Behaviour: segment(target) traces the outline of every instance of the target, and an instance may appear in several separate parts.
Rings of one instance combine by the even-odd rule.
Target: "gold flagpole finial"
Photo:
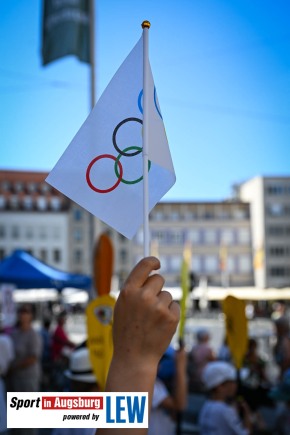
[[[147,20],[146,20],[142,22],[142,26],[143,30],[144,28],[148,28],[149,29],[151,25],[151,23]]]

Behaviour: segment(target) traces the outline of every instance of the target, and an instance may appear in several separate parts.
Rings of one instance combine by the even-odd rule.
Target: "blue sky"
[[[218,200],[230,196],[232,184],[260,175],[290,175],[290,32],[289,27],[290,3],[284,0],[143,0],[96,0],[96,33],[97,95],[99,96],[141,35],[141,24],[144,19],[151,20],[150,39],[150,60],[177,177],[176,185],[164,197],[169,200]],[[0,0],[0,112],[0,144],[1,150],[0,169],[51,170],[89,113],[90,98],[89,67],[72,57],[66,57],[45,67],[41,67],[41,0]]]

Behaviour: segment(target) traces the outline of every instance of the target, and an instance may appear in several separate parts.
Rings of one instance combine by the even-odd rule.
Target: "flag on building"
[[[263,246],[261,246],[255,250],[254,258],[253,260],[253,264],[254,270],[262,269],[264,266],[264,260],[265,254]]]
[[[142,146],[143,112],[143,35],[116,73],[96,105],[76,135],[47,178],[47,182],[100,219],[128,238],[132,238],[143,222],[143,171]],[[147,128],[149,132],[148,172],[149,212],[172,186],[175,182],[175,174],[157,96],[149,61],[145,60],[149,73],[148,87],[149,103],[149,112]]]
[[[90,0],[69,0],[65,1],[47,0],[43,0],[43,16],[42,39],[42,61],[44,65],[67,55],[76,55],[80,61],[90,63],[90,7],[89,9]]]
[[[226,244],[225,243],[221,243],[219,251],[219,261],[220,271],[225,272],[227,271],[228,253],[228,248]]]

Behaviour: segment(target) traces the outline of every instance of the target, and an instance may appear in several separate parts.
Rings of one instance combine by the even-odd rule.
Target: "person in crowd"
[[[42,374],[41,385],[42,391],[49,391],[51,384],[52,360],[52,335],[50,330],[51,320],[49,317],[44,317],[42,324],[42,328],[40,329],[40,333],[42,340],[42,351],[41,358]]]
[[[290,431],[290,368],[284,372],[282,381],[275,387],[270,391],[269,396],[274,400],[281,404],[277,407],[277,411],[274,426],[274,435],[289,435]]]
[[[7,430],[7,425],[6,402],[6,387],[4,378],[8,370],[9,366],[12,361],[14,357],[14,352],[13,343],[9,335],[5,333],[0,320],[0,418],[0,433],[3,435]]]
[[[234,405],[237,391],[237,376],[236,369],[231,364],[221,361],[215,361],[207,364],[203,372],[203,380],[209,395],[200,412],[199,418],[200,432],[201,435],[250,435],[252,426],[251,421],[251,414],[247,404],[243,401],[239,401],[238,407]]]
[[[69,338],[65,330],[65,326],[67,315],[65,311],[61,311],[58,316],[56,328],[52,336],[52,359],[53,363],[52,380],[53,388],[57,391],[62,391],[67,389],[67,380],[64,375],[64,372],[68,366],[69,356],[71,352],[75,347],[75,345]]]
[[[271,406],[272,403],[268,395],[270,384],[266,374],[266,361],[258,354],[258,343],[256,339],[250,338],[248,341],[248,349],[243,362],[243,367],[241,371],[241,378],[240,393],[244,398],[252,411],[256,411],[261,406]]]
[[[149,421],[148,435],[158,435],[161,433],[166,433],[166,435],[176,435],[176,426],[179,412],[183,411],[186,405],[187,389],[186,364],[186,353],[183,347],[175,352],[175,369],[173,372],[174,376],[174,380],[172,388],[172,393],[169,392],[165,384],[160,377],[163,374],[158,370],[157,378],[155,382],[152,403],[151,413]]]
[[[69,367],[67,371],[66,369],[65,376],[70,380],[70,392],[79,392],[92,393],[100,391],[96,376],[93,372],[91,364],[89,357],[89,352],[86,347],[82,347],[74,350],[71,354],[69,358]],[[53,429],[51,435],[94,435],[96,428],[60,428],[58,429]]]
[[[107,380],[106,387],[106,392],[148,392],[149,404],[149,409],[151,409],[154,388],[159,361],[169,345],[176,330],[180,315],[179,303],[173,301],[170,292],[162,290],[164,283],[163,277],[158,274],[150,274],[160,268],[160,261],[154,257],[146,257],[139,262],[132,271],[126,281],[116,303],[114,312],[113,335],[114,349]],[[97,435],[128,435],[128,429],[108,429],[97,429]],[[130,429],[130,435],[147,435],[147,429],[135,429]]]
[[[268,381],[266,373],[266,361],[259,355],[258,350],[258,344],[256,338],[250,338],[248,341],[248,349],[244,359],[243,366],[244,368],[248,369],[248,375],[246,379],[249,386],[255,388],[259,387],[259,386],[268,384]]]
[[[284,373],[290,366],[290,346],[289,325],[289,321],[287,317],[282,316],[278,318],[274,322],[276,329],[276,336],[277,340],[274,349],[274,357],[277,364],[280,370],[279,378],[282,379]]]
[[[225,336],[221,346],[220,346],[219,350],[217,354],[217,359],[223,361],[230,363],[232,363],[232,357],[231,352],[228,345],[227,337]]]
[[[66,349],[74,349],[75,345],[69,338],[65,330],[65,326],[67,315],[65,311],[63,311],[58,315],[57,322],[57,326],[52,336],[52,356],[54,361],[60,360],[65,356],[67,356]]]
[[[27,304],[20,305],[18,312],[18,321],[14,330],[12,331],[11,336],[14,346],[15,356],[10,366],[7,377],[7,390],[11,392],[36,392],[40,390],[41,368],[41,364],[40,362],[42,346],[40,335],[32,327],[33,313],[31,305]],[[36,433],[36,429],[14,429],[10,432],[14,435],[31,435]]]
[[[207,363],[216,359],[216,356],[212,348],[209,343],[210,339],[210,335],[209,331],[205,328],[199,328],[196,333],[196,338],[197,342],[192,348],[189,354],[188,359],[188,366],[189,388],[189,392],[195,392],[200,393],[204,392],[204,385],[202,377],[203,370]]]

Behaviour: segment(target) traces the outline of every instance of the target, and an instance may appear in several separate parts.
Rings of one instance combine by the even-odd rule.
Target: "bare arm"
[[[114,352],[108,376],[106,388],[106,392],[148,392],[149,402],[149,410],[151,406],[154,385],[159,361],[169,344],[176,329],[179,319],[179,307],[177,303],[172,301],[171,295],[162,289],[165,280],[158,274],[149,276],[152,271],[160,268],[159,260],[153,257],[149,257],[140,261],[129,276],[115,306],[113,332]],[[128,433],[128,429],[98,429],[97,435],[124,435]],[[147,435],[147,429],[130,429],[130,435]]]

